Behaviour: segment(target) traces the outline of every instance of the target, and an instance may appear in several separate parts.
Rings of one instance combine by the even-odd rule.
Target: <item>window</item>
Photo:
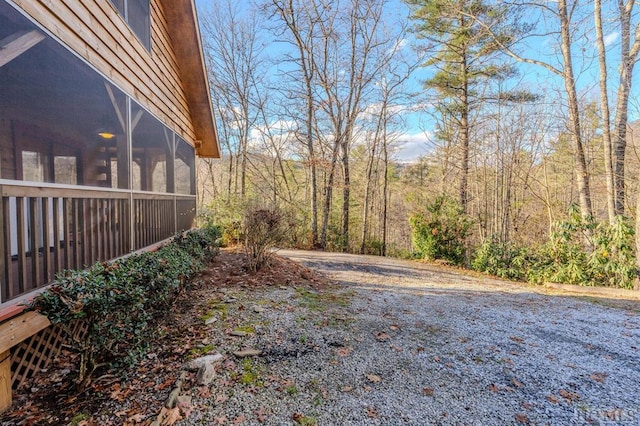
[[[150,38],[150,4],[149,0],[111,0],[112,3],[116,8],[124,19],[129,25],[133,31],[143,44],[147,50],[150,50],[151,43]]]

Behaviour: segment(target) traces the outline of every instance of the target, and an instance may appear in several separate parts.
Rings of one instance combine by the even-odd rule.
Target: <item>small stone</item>
[[[199,385],[207,386],[212,382],[216,375],[215,368],[212,364],[208,363],[200,367],[196,376],[196,380]]]
[[[186,395],[182,394],[184,395],[179,395],[177,398],[177,405],[181,406],[179,405],[185,406],[187,407],[191,405],[192,401],[192,397],[190,395]]]
[[[258,356],[262,354],[262,350],[252,349],[248,349],[246,350],[238,351],[234,352],[234,355],[238,357],[245,357]]]
[[[248,335],[248,333],[244,331],[238,330],[234,330],[229,333],[231,336],[240,337],[244,337]]]
[[[217,321],[217,317],[213,316],[205,320],[205,325],[209,325],[215,323]]]
[[[176,405],[177,399],[181,392],[181,390],[178,386],[171,391],[171,392],[165,403],[165,407],[171,409],[173,409]]]
[[[184,369],[192,371],[196,371],[200,369],[203,365],[208,364],[212,365],[220,361],[224,358],[222,354],[211,354],[213,355],[208,355],[194,359],[189,361],[184,365]]]
[[[254,312],[257,313],[261,313],[265,312],[265,308],[260,306],[255,306],[253,309]]]

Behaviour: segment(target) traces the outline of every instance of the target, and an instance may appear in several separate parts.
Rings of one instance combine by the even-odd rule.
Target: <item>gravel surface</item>
[[[632,302],[627,309],[614,308],[573,297],[539,294],[538,290],[517,284],[460,274],[449,268],[375,257],[283,250],[279,254],[318,270],[339,283],[336,287],[320,290],[305,287],[275,286],[254,289],[222,288],[213,312],[220,317],[211,326],[210,342],[224,357],[211,388],[192,387],[187,418],[176,424],[365,425],[412,425],[599,424],[640,425],[640,316],[637,302]],[[232,352],[243,349],[261,349],[260,357],[237,358]],[[230,336],[231,331],[245,331],[247,336]]]

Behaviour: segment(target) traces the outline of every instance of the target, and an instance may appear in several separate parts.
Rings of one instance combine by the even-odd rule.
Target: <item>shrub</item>
[[[244,249],[248,259],[248,266],[251,271],[255,272],[268,264],[272,256],[274,247],[284,240],[285,232],[284,222],[282,213],[277,208],[271,208],[261,207],[253,205],[248,207],[245,213],[243,225],[244,243]]]
[[[599,223],[590,218],[586,219],[581,216],[577,209],[571,209],[567,219],[554,224],[549,242],[541,245],[531,257],[531,261],[527,273],[527,279],[532,283],[552,282],[590,286],[606,286],[622,288],[633,288],[637,271],[633,249],[634,230],[628,218],[618,217],[612,225],[604,221]]]
[[[475,254],[472,264],[472,268],[477,271],[494,275],[502,278],[516,280],[525,280],[531,261],[531,256],[528,249],[522,247],[518,247],[511,243],[500,242],[495,240],[485,240]]]
[[[103,363],[134,365],[146,351],[152,339],[154,331],[151,323],[155,318],[164,314],[176,293],[217,254],[217,244],[220,234],[216,227],[182,233],[157,251],[137,254],[110,262],[97,263],[86,270],[65,272],[57,277],[56,281],[44,292],[35,298],[29,308],[37,310],[69,332],[75,320],[86,321],[87,332],[73,341],[71,349],[79,355],[78,382],[81,387],[88,385],[92,372]]]
[[[455,200],[442,194],[436,198],[434,202],[427,206],[426,214],[416,213],[410,217],[413,244],[418,254],[423,258],[432,260],[443,259],[456,264],[463,264],[465,256],[465,241],[471,226],[472,222]]]

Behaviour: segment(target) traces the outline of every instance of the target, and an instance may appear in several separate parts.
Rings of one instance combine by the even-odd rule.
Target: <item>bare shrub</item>
[[[248,266],[251,271],[255,272],[268,265],[273,254],[273,248],[283,241],[285,232],[284,220],[282,212],[275,208],[270,208],[254,206],[248,206],[245,212],[243,229],[244,237],[244,249],[248,258]]]

